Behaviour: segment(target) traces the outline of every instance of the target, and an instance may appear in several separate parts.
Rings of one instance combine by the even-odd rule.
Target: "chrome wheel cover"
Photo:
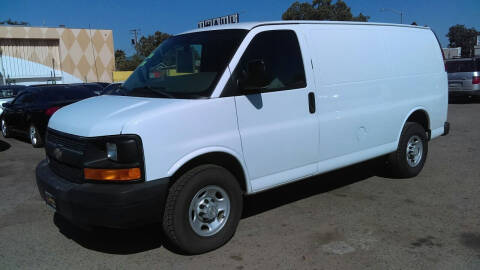
[[[36,145],[37,143],[37,133],[35,127],[31,126],[30,129],[30,138],[32,145]]]
[[[1,127],[2,135],[5,136],[7,132],[7,127],[4,119],[2,119],[1,122]]]
[[[227,221],[230,213],[230,200],[225,190],[218,186],[214,185],[210,185],[203,188],[196,193],[190,204],[188,216],[191,227],[196,234],[203,237],[211,236],[219,232],[223,228]]]
[[[407,163],[408,163],[410,167],[416,167],[420,162],[422,158],[423,154],[423,144],[422,140],[419,136],[415,135],[409,139],[409,140],[407,144],[406,155]]]

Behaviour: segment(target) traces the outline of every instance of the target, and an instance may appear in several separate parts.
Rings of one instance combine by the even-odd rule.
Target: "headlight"
[[[85,180],[91,180],[114,181],[120,182],[129,181],[144,180],[144,171],[143,150],[140,137],[133,135],[120,135],[116,136],[111,136],[99,137],[89,141],[84,157],[83,175]]]
[[[115,143],[106,142],[107,157],[112,160],[117,161],[117,147]]]

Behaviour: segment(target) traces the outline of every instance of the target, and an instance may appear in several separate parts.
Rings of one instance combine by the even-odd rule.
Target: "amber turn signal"
[[[141,179],[141,171],[139,168],[117,169],[98,169],[84,168],[84,178],[90,180],[95,180],[118,181],[122,181],[137,180]]]

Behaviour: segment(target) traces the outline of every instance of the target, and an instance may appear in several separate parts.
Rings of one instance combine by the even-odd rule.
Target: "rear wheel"
[[[6,122],[5,119],[2,118],[1,121],[1,128],[2,136],[6,138],[10,137],[10,132]]]
[[[29,136],[31,143],[34,148],[38,148],[43,146],[43,139],[38,129],[35,125],[31,124],[29,130]]]
[[[240,187],[235,177],[225,168],[215,165],[201,165],[189,171],[179,178],[171,187],[166,201],[163,222],[163,228],[167,236],[173,244],[183,252],[190,254],[196,254],[206,252],[218,248],[227,242],[234,234],[242,213],[242,195]]]
[[[420,124],[412,122],[407,122],[404,127],[401,135],[397,151],[390,154],[388,158],[392,171],[393,175],[397,177],[404,178],[414,177],[420,173],[424,166],[428,151],[428,138],[425,129]]]

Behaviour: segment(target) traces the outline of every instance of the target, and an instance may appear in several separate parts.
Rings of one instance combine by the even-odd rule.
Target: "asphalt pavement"
[[[203,255],[189,256],[179,254],[165,242],[159,224],[128,230],[78,228],[54,213],[41,199],[35,184],[34,170],[37,163],[44,158],[44,149],[34,149],[23,140],[0,137],[0,269],[236,269],[480,269],[480,103],[449,104],[448,120],[451,124],[451,133],[430,142],[427,162],[420,175],[411,179],[391,179],[383,174],[377,163],[367,162],[291,184],[246,198],[243,217],[234,238],[221,248]]]

